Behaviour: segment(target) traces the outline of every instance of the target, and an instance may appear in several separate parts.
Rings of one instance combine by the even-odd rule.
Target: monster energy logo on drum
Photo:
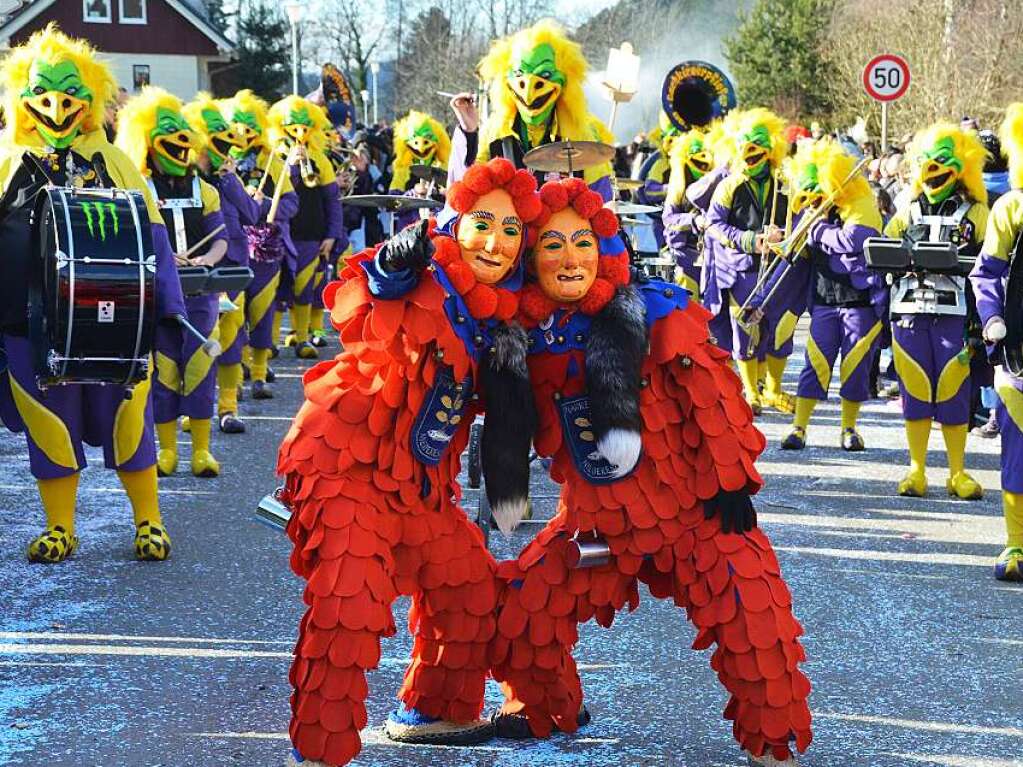
[[[100,241],[105,242],[107,233],[106,219],[108,210],[112,224],[112,236],[116,237],[119,232],[119,224],[115,204],[111,202],[81,202],[81,208],[85,216],[88,230],[91,237],[96,238],[98,232]]]

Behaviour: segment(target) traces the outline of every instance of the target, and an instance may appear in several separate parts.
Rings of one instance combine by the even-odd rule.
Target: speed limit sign
[[[910,73],[909,66],[905,59],[900,56],[892,54],[882,54],[875,57],[869,61],[863,72],[863,85],[868,95],[875,100],[883,103],[897,100],[905,94],[910,84]]]

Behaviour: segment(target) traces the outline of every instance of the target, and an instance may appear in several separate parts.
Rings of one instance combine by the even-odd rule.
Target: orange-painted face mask
[[[502,189],[496,189],[478,198],[472,210],[462,215],[457,227],[456,238],[460,248],[462,258],[470,267],[477,281],[487,285],[496,285],[509,275],[515,266],[521,250],[524,228],[524,224],[515,209],[511,196]]]
[[[540,288],[547,297],[561,303],[574,303],[585,297],[598,275],[599,261],[598,239],[587,220],[570,207],[552,215],[540,232],[534,252],[536,271]]]

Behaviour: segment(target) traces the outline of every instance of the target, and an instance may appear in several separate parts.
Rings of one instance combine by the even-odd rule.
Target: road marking
[[[813,555],[843,559],[889,561],[983,567],[988,569],[991,565],[991,558],[987,556],[960,554],[949,552],[900,552],[852,549],[841,549],[806,547],[792,547],[776,546],[775,551]]]
[[[25,661],[0,661],[0,666],[7,667],[35,666],[44,667],[97,667],[106,666],[109,664],[92,662],[67,662],[61,663],[57,662]]]
[[[475,752],[508,752],[514,750],[510,747],[504,746],[486,746],[482,745],[464,746],[400,743],[392,741],[383,734],[382,728],[366,728],[359,733],[364,746],[377,746],[422,749],[461,750],[471,750]],[[206,732],[188,733],[193,737],[217,739],[245,739],[290,741],[288,732],[251,732]]]
[[[38,644],[34,643],[16,644],[11,643],[7,644],[0,643],[0,655],[98,655],[164,657],[211,658],[239,659],[244,658],[291,658],[294,653],[267,651],[230,649],[162,647],[150,646],[71,644]]]
[[[126,635],[118,634],[98,634],[76,633],[46,632],[6,632],[0,631],[0,639],[54,640],[73,641],[118,641],[141,642],[171,642],[209,644],[249,644],[294,646],[294,640],[262,640],[192,637]]]
[[[889,752],[885,754],[909,761],[941,765],[943,767],[1019,767],[1020,763],[1018,759],[1009,760],[998,758],[968,755],[940,754],[910,754]]]
[[[914,720],[864,715],[831,713],[823,713],[814,711],[814,717],[819,718],[880,725],[931,732],[972,734],[985,735],[997,735],[1023,738],[1023,729],[1014,727],[997,727],[949,722]]]
[[[992,644],[999,644],[1013,646],[1019,646],[1023,647],[1023,640],[1019,640],[996,638],[988,638],[976,637],[975,640],[980,642]]]
[[[212,496],[220,495],[219,493],[211,491],[184,490],[178,489],[166,489],[162,483],[159,488],[159,495],[183,495],[187,496],[191,495]],[[84,493],[125,494],[123,487],[90,487],[84,486],[79,488],[79,493],[86,492]],[[33,484],[27,485],[0,485],[0,491],[37,491],[37,485]]]
[[[242,416],[244,421],[294,421],[294,416],[258,416],[246,414]]]

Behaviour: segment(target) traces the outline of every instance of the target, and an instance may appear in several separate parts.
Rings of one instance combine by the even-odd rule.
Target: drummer
[[[450,139],[444,127],[430,115],[413,110],[394,125],[394,155],[390,193],[423,197],[430,195],[435,199],[443,201],[438,189],[444,182],[438,184],[434,179],[442,176],[446,179],[451,147]],[[394,214],[397,218],[395,230],[400,230],[420,219],[417,210],[410,210]],[[436,171],[436,176],[424,171]]]
[[[182,114],[182,101],[160,88],[147,86],[123,106],[119,114],[116,146],[125,152],[142,174],[146,176],[172,240],[178,266],[215,267],[227,253],[227,241],[219,194],[214,186],[201,179],[194,165],[195,153],[200,149],[198,137]],[[218,477],[221,467],[210,451],[211,422],[214,410],[215,376],[213,358],[199,339],[179,326],[164,325],[157,328],[156,349],[157,378],[152,392],[159,448],[157,466],[160,477],[175,474],[178,462],[178,417],[189,417],[192,446],[191,471],[195,477]],[[219,297],[215,293],[185,296],[187,319],[203,336],[218,339]]]
[[[73,385],[52,387],[43,392],[36,385],[34,355],[25,324],[32,231],[30,206],[10,209],[0,225],[5,266],[0,297],[0,329],[9,359],[9,385],[17,411],[0,405],[11,429],[26,431],[31,468],[46,515],[46,530],[29,544],[28,557],[31,562],[57,563],[69,557],[76,549],[75,510],[80,471],[86,466],[83,442],[103,446],[106,468],[115,469],[134,510],[136,556],[140,560],[165,560],[170,553],[170,538],[161,519],[157,494],[156,456],[149,378],[131,390],[115,385]],[[158,319],[168,319],[185,311],[167,232],[144,178],[123,153],[108,142],[103,129],[104,106],[117,90],[113,76],[86,41],[72,40],[50,25],[10,52],[0,73],[7,100],[4,110],[10,119],[0,147],[0,178],[6,200],[23,184],[31,184],[19,160],[26,151],[37,157],[52,184],[90,187],[102,185],[137,190],[146,198],[156,256],[156,307]]]
[[[298,197],[298,210],[290,221],[290,232],[295,251],[294,259],[286,259],[278,297],[289,305],[292,330],[288,344],[294,347],[296,357],[303,359],[316,359],[319,353],[310,340],[310,321],[315,289],[322,284],[327,262],[331,256],[336,242],[346,238],[336,177],[332,166],[324,152],[326,141],[324,131],[329,123],[322,108],[299,96],[288,96],[274,104],[269,113],[269,137],[279,157],[286,162],[289,155],[298,160],[290,166],[290,182]],[[318,323],[322,329],[322,314]]]
[[[520,167],[525,167],[523,159],[527,152],[539,146],[563,140],[614,143],[613,137],[601,121],[588,111],[583,87],[588,67],[579,44],[569,39],[562,28],[553,20],[543,20],[528,28],[495,42],[478,67],[481,77],[490,84],[490,115],[482,126],[472,96],[467,93],[459,94],[450,102],[458,121],[452,142],[452,156],[449,165],[448,185],[460,179],[474,161],[502,155]],[[606,201],[611,199],[612,165],[605,160],[586,168],[581,175]]]

